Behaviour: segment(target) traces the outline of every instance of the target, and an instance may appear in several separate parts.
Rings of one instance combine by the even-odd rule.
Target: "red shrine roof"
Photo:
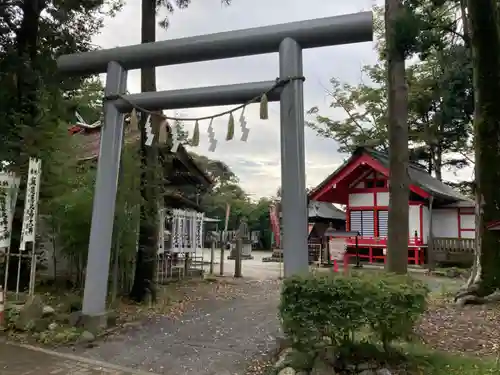
[[[374,170],[388,178],[389,176],[389,156],[385,153],[377,151],[367,147],[359,147],[353,153],[350,158],[346,161],[335,171],[309,193],[310,200],[324,201],[338,203],[344,203],[348,200],[349,186],[364,173],[368,170]],[[441,181],[431,176],[421,165],[414,163],[410,163],[408,170],[411,185],[410,186],[410,191],[422,198],[427,198],[431,196],[443,203],[451,203],[461,201],[469,203],[468,206],[473,206],[474,202],[469,199]]]

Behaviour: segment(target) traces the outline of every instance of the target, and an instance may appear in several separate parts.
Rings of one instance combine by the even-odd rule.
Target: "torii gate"
[[[73,75],[81,75],[107,73],[104,108],[104,126],[102,131],[94,200],[82,314],[90,318],[100,318],[105,316],[105,310],[116,196],[124,126],[124,114],[132,110],[131,104],[150,110],[189,108],[241,104],[275,87],[276,81],[272,81],[144,93],[126,95],[127,70],[137,69],[279,52],[279,79],[285,82],[280,89],[270,92],[268,101],[280,101],[281,125],[281,154],[284,270],[285,276],[306,272],[308,268],[307,237],[307,205],[305,179],[303,77],[302,56],[303,49],[371,41],[373,37],[372,11],[353,14],[232,31],[62,56],[56,61],[61,72]]]

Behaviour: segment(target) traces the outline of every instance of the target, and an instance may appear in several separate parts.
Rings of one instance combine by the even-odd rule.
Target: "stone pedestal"
[[[283,250],[281,249],[274,249],[271,256],[270,257],[266,257],[261,260],[264,262],[282,262],[283,260]]]
[[[253,259],[252,252],[252,241],[248,240],[244,240],[243,243],[242,254],[242,258],[245,259]]]
[[[77,319],[75,326],[79,326],[90,332],[94,335],[107,328],[108,328],[108,312],[101,315],[89,316],[91,315],[85,315],[80,312],[80,317],[75,317],[72,319]],[[77,312],[73,314],[78,314]]]
[[[253,259],[253,256],[251,255],[252,249],[252,242],[249,240],[243,240],[242,249],[241,260],[246,260]],[[236,249],[236,245],[235,243],[231,243],[231,251],[228,257],[227,258],[228,260],[232,260],[236,259],[236,255],[235,253]]]

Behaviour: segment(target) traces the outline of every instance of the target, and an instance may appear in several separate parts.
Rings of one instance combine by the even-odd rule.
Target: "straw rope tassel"
[[[247,126],[247,122],[245,116],[245,106],[242,111],[239,119],[241,131],[241,141],[246,142],[248,138],[249,132],[250,129]]]
[[[192,139],[191,142],[191,146],[195,147],[199,146],[200,136],[199,127],[199,123],[197,120],[195,123]]]
[[[132,110],[130,116],[130,129],[135,130],[139,128],[139,124],[137,112],[135,108],[133,109]]]
[[[261,98],[260,105],[260,119],[265,120],[267,120],[269,116],[268,113],[268,99],[266,94],[263,94]]]
[[[228,123],[228,128],[227,132],[226,141],[229,141],[233,139],[234,135],[234,118],[232,113],[230,113],[230,115]]]
[[[180,143],[178,139],[179,135],[178,123],[174,123],[171,127],[172,145],[171,151],[172,153],[176,153],[180,145]]]
[[[214,152],[216,148],[217,144],[217,140],[215,138],[215,133],[213,129],[213,122],[214,120],[213,117],[210,121],[207,131],[208,135],[209,143],[209,152]]]

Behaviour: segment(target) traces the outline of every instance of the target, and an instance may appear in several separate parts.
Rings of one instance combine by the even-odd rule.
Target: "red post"
[[[333,269],[336,274],[338,271],[338,265],[337,260],[334,260],[333,263],[334,268]]]
[[[4,314],[5,306],[4,304],[5,300],[4,295],[4,291],[2,286],[0,286],[0,331],[5,329],[6,328],[5,325]]]

